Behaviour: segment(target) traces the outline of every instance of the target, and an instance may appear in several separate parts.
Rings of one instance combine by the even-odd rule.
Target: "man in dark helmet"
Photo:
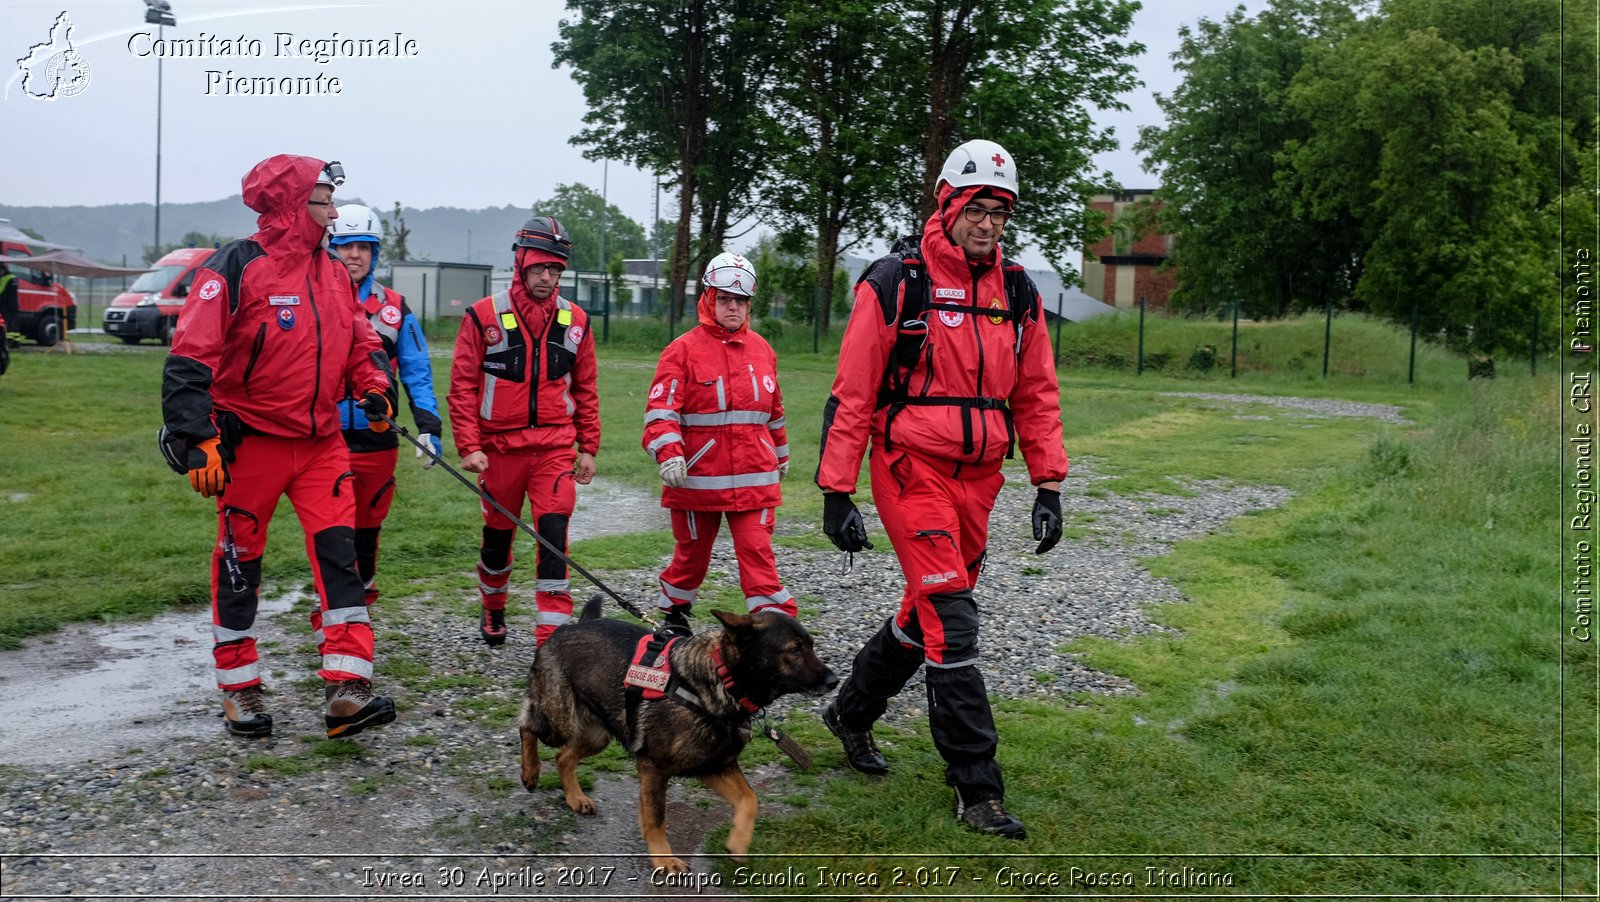
[[[577,483],[588,484],[593,477],[600,436],[595,353],[586,312],[559,295],[559,281],[571,255],[571,238],[553,217],[534,216],[518,231],[514,245],[514,276],[508,289],[475,302],[465,313],[455,349],[448,402],[456,447],[464,470],[479,474],[479,486],[509,511],[521,516],[524,496],[529,500],[531,521],[544,539],[565,550]],[[512,567],[513,521],[483,503],[484,527],[478,571],[482,608],[479,633],[489,646],[504,645],[506,593]],[[537,562],[535,643],[540,645],[556,628],[572,619],[572,602],[566,563],[540,546]]]

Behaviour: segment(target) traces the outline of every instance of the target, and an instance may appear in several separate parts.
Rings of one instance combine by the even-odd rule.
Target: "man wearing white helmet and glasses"
[[[382,237],[382,225],[377,215],[365,205],[351,204],[337,208],[337,218],[329,225],[329,242],[349,273],[361,311],[381,339],[391,375],[404,385],[420,438],[438,455],[442,430],[428,349],[418,322],[400,294],[379,284],[374,276]],[[380,531],[393,500],[399,441],[393,431],[372,432],[366,412],[357,409],[357,399],[349,396],[340,405],[341,428],[350,454],[356,509],[355,539],[358,566],[368,606],[377,600],[376,565]],[[389,400],[397,408],[398,395]]]
[[[703,290],[697,306],[700,325],[677,338],[663,351],[647,399],[642,444],[656,462],[664,485],[661,504],[670,510],[675,541],[674,556],[659,578],[658,603],[669,625],[687,632],[689,612],[706,574],[722,517],[727,518],[739,567],[740,581],[749,612],[776,611],[795,617],[798,608],[779,578],[771,543],[776,508],[781,504],[780,480],[788,473],[789,455],[775,353],[768,342],[748,327],[757,281],[753,266],[742,256],[725,252],[712,259],[701,280]]]
[[[903,238],[859,280],[830,398],[825,406],[821,458],[816,481],[824,497],[824,533],[843,551],[870,549],[863,518],[851,499],[870,435],[872,497],[907,581],[898,612],[863,646],[823,723],[842,741],[850,767],[873,776],[888,773],[888,763],[875,746],[870,728],[919,667],[925,666],[930,728],[955,794],[955,814],[963,825],[982,833],[1022,840],[1026,829],[1003,805],[1004,787],[996,756],[998,737],[978,661],[978,609],[974,591],[986,553],[989,516],[1005,478],[1000,466],[1019,444],[1036,494],[1031,523],[1038,554],[1050,550],[1062,535],[1059,490],[1069,465],[1063,448],[1059,388],[1038,292],[1022,267],[1004,259],[998,244],[1020,198],[1014,159],[992,141],[972,140],[950,153],[936,186],[938,207],[919,235]],[[1004,617],[1003,600],[992,611]]]

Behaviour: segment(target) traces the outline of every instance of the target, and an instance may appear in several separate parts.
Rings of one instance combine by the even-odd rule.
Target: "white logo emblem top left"
[[[209,300],[217,296],[222,287],[222,283],[216,279],[210,279],[201,288],[198,293],[199,297],[203,300]]]
[[[17,60],[17,67],[23,71],[22,89],[27,96],[41,100],[54,100],[82,93],[90,83],[90,67],[73,46],[72,41],[73,26],[67,12],[63,11],[57,18],[49,33],[49,40],[30,46],[26,55]]]

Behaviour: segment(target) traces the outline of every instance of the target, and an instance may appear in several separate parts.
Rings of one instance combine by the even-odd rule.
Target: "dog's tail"
[[[592,596],[590,600],[586,603],[579,618],[579,622],[594,620],[599,619],[603,616],[603,597],[597,593]]]

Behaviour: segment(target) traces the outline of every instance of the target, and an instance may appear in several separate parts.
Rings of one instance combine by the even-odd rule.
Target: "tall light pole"
[[[603,164],[601,221],[600,256],[600,268],[602,272],[608,272],[608,260],[606,256],[606,242],[608,226],[607,193],[609,158],[604,158]]]
[[[161,247],[160,235],[161,177],[161,139],[163,54],[157,54],[158,76],[156,128],[154,229],[154,241],[152,252],[159,256]],[[164,39],[164,27],[177,25],[169,0],[144,0],[146,7],[145,23],[158,25],[158,40]]]

